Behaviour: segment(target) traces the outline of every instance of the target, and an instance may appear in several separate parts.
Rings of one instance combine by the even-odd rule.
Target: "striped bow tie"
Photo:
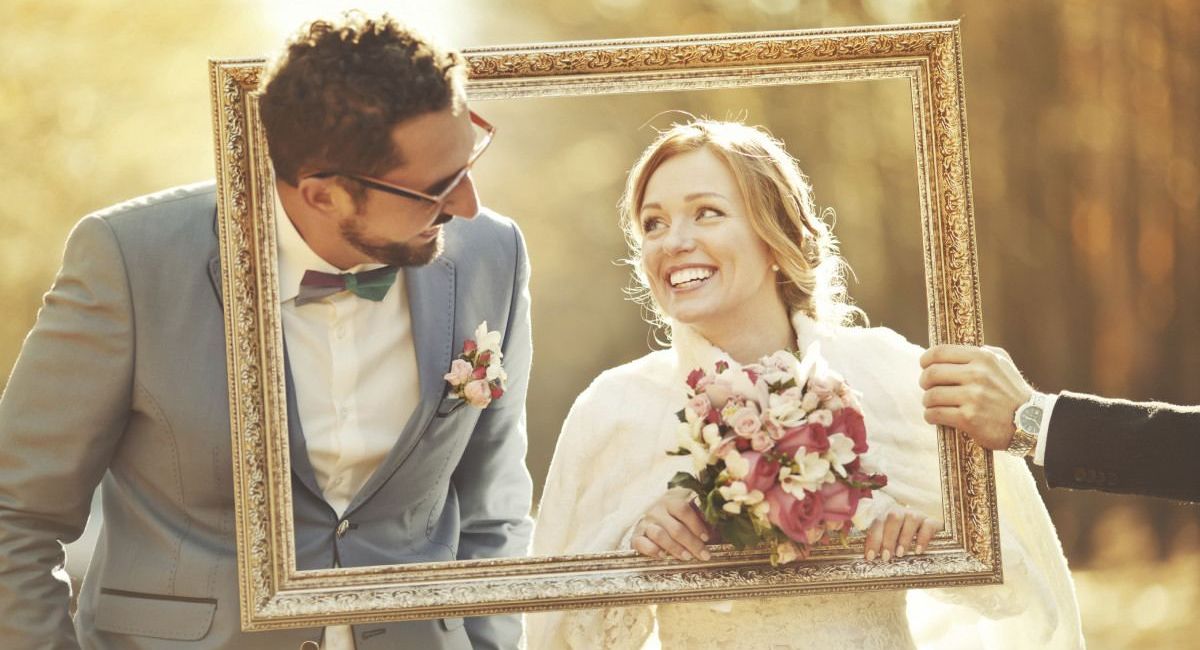
[[[332,274],[311,270],[306,271],[301,282],[299,292],[295,300],[297,306],[316,301],[343,291],[348,291],[360,297],[377,302],[382,300],[395,281],[398,271],[397,267],[387,266],[357,273]]]

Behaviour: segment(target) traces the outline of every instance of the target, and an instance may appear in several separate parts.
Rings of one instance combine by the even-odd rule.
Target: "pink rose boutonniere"
[[[451,395],[475,407],[484,408],[504,394],[506,387],[507,375],[502,366],[501,335],[498,331],[489,331],[484,321],[476,328],[473,339],[465,340],[462,353],[452,363],[449,372],[443,376],[449,385]]]
[[[814,544],[844,541],[853,526],[860,501],[887,484],[887,476],[862,472],[860,456],[868,451],[867,432],[857,396],[838,373],[828,366],[815,343],[801,359],[781,351],[739,369],[719,361],[711,374],[698,368],[687,376],[687,405],[678,412],[678,449],[670,454],[692,456],[693,472],[678,472],[669,485],[689,489],[699,497],[701,513],[725,541],[739,548],[768,545],[775,565],[805,558]]]

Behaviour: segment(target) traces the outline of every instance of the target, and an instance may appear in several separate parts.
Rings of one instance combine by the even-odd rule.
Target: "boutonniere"
[[[483,321],[475,330],[474,339],[469,339],[464,342],[462,353],[452,363],[449,372],[443,376],[449,385],[451,395],[461,399],[466,403],[479,408],[485,408],[495,399],[499,398],[505,393],[507,375],[501,364],[502,354],[500,349],[501,335],[498,331],[488,331],[487,322]]]

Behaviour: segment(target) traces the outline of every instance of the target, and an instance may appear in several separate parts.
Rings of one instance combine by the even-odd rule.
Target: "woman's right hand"
[[[693,503],[691,491],[677,488],[668,491],[653,504],[635,527],[631,545],[639,554],[659,559],[665,554],[682,561],[690,561],[696,558],[708,560],[711,556],[705,546],[712,536],[709,527]]]

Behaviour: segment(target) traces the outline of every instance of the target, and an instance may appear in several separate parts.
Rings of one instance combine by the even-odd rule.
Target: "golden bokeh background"
[[[153,4],[122,1],[9,0],[0,6],[0,137],[5,155],[0,160],[0,375],[11,367],[60,262],[65,236],[82,215],[129,197],[214,176],[206,59],[266,55],[306,19],[351,5],[404,17],[456,46],[822,27],[962,18],[972,172],[987,341],[1007,348],[1028,377],[1043,390],[1073,389],[1134,398],[1200,404],[1200,268],[1200,55],[1200,7],[1191,0],[1007,0],[526,0],[311,2],[210,0]],[[498,140],[476,173],[484,203],[517,219],[526,233],[534,266],[535,367],[530,397],[531,468],[539,485],[563,416],[574,396],[601,370],[644,354],[654,342],[636,307],[622,298],[629,277],[614,211],[624,172],[655,132],[688,112],[765,124],[785,141],[815,182],[818,203],[836,210],[838,232],[858,280],[850,291],[873,319],[925,344],[925,310],[907,89],[901,81],[838,86],[487,102],[476,107],[500,128]],[[1189,647],[1200,630],[1200,508],[1165,501],[1070,491],[1044,492],[1075,575],[1087,637],[1091,648]]]

